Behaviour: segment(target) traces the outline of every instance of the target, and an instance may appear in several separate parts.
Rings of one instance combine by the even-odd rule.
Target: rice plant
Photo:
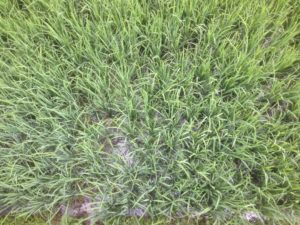
[[[196,220],[211,224],[244,223],[295,224],[299,221],[300,195],[300,6],[299,0],[239,0],[109,0],[1,0],[0,6],[0,213],[20,216],[41,216],[49,221],[59,213],[66,221],[70,217],[124,225],[124,219],[152,222],[160,220],[167,221]]]

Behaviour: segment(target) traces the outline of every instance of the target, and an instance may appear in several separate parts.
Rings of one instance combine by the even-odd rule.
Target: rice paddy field
[[[122,0],[1,0],[0,8],[0,224],[71,224],[75,221],[79,224],[205,224],[299,224],[300,220],[300,0]]]

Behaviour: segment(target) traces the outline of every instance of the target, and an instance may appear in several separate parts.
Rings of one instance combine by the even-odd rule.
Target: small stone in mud
[[[262,218],[261,217],[258,213],[251,211],[247,212],[245,212],[243,216],[245,220],[247,220],[249,222],[255,222],[262,221]]]

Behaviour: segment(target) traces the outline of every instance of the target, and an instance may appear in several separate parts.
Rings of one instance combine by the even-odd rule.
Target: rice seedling
[[[198,220],[213,224],[244,223],[296,224],[299,220],[300,200],[300,43],[300,1],[288,0],[269,1],[265,0],[242,1],[226,0],[152,0],[112,0],[108,1],[90,0],[5,0],[0,2],[0,209],[2,215],[9,213],[20,216],[42,215],[50,221],[59,212],[65,218],[71,217],[117,224],[127,219],[154,223],[160,218],[164,221]]]

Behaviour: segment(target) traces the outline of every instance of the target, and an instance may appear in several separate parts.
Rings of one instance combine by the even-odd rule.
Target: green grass
[[[115,219],[108,221],[106,221],[105,225],[114,225],[118,224],[129,225],[179,225],[206,225],[206,223],[200,223],[202,222],[197,223],[187,219],[179,219],[171,221],[165,221],[167,220],[161,218],[157,218],[154,220],[145,219],[131,218],[115,218]],[[3,225],[9,224],[10,225],[42,225],[46,224],[55,225],[82,225],[81,221],[73,219],[71,221],[70,218],[64,220],[59,223],[47,223],[47,220],[40,217],[32,217],[28,218],[24,217],[20,217],[16,218],[11,216],[6,218],[0,219],[0,224]]]
[[[239,224],[246,222],[242,215],[253,210],[270,224],[296,224],[300,206],[300,0],[200,0],[155,0],[151,1],[143,0],[1,0],[0,5],[0,210],[9,207],[18,215],[24,216],[48,213],[50,218],[63,205],[71,205],[76,200],[87,196],[94,204],[95,212],[90,215],[94,219],[106,220],[126,217],[130,211],[139,209],[150,218],[175,219],[179,217],[206,218],[216,224],[239,220]]]

